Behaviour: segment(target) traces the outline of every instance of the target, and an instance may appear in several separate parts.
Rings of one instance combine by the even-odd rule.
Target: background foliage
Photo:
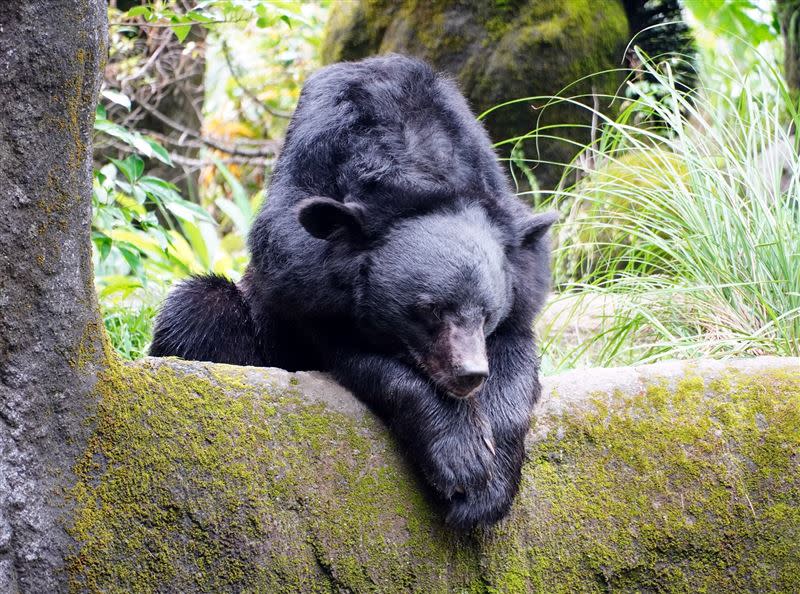
[[[323,29],[326,4],[229,0],[190,3],[188,8],[177,2],[160,2],[134,6],[125,11],[110,7],[112,48],[96,124],[93,231],[96,280],[109,331],[116,348],[126,359],[144,356],[157,306],[174,283],[191,274],[213,272],[239,278],[247,263],[245,240],[252,217],[263,199],[263,188],[306,75],[318,65],[317,53]],[[178,114],[170,113],[170,94],[191,95],[201,115],[195,122],[176,121],[186,103],[178,104]],[[187,88],[187,64],[203,60],[202,84]],[[195,180],[191,189],[182,181],[190,177]]]
[[[800,206],[796,130],[798,117],[797,90],[782,75],[790,66],[792,2],[760,0],[684,0],[684,14],[698,43],[699,58],[650,56],[631,44],[636,66],[616,96],[559,96],[548,100],[576,102],[593,112],[591,141],[565,169],[561,183],[553,192],[538,189],[535,160],[512,150],[508,168],[532,206],[558,208],[564,215],[556,231],[555,294],[543,315],[540,327],[545,372],[580,366],[628,364],[664,358],[764,354],[800,355]],[[200,2],[160,2],[110,7],[112,49],[96,123],[93,232],[97,284],[109,332],[118,351],[128,359],[144,355],[157,305],[173,284],[191,273],[216,272],[238,279],[247,264],[245,238],[254,213],[265,198],[263,190],[305,77],[317,67],[328,7],[327,3],[208,0]],[[676,72],[689,63],[696,72],[696,87],[687,91]],[[527,130],[523,121],[516,141],[548,138],[549,129]],[[613,118],[597,108],[600,102],[619,106]],[[508,101],[541,102],[541,98],[508,97]]]

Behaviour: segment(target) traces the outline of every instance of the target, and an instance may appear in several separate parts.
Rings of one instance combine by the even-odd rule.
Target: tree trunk
[[[63,589],[66,577],[62,566],[71,541],[64,529],[62,516],[69,511],[61,492],[75,482],[72,470],[77,456],[84,450],[91,427],[85,424],[96,404],[93,395],[94,376],[104,359],[104,340],[94,292],[89,235],[91,200],[91,131],[101,66],[106,54],[106,8],[103,0],[16,0],[0,2],[0,247],[0,592],[53,592]]]
[[[125,366],[108,353],[92,284],[90,252],[90,129],[106,35],[103,0],[27,0],[0,4],[0,282],[0,592],[221,592],[457,592],[800,591],[800,360],[767,358],[729,363],[676,363],[626,369],[579,371],[549,380],[530,437],[521,491],[509,518],[493,528],[466,534],[449,531],[384,427],[350,395],[320,374],[150,359]]]

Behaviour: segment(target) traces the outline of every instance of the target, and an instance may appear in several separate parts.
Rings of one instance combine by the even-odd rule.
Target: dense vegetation
[[[778,8],[756,2],[687,1],[685,14],[698,40],[699,59],[688,65],[697,71],[696,87],[687,90],[675,73],[688,66],[682,56],[649,56],[631,46],[638,69],[620,74],[626,81],[616,96],[574,97],[567,88],[558,98],[508,98],[510,103],[594,105],[591,141],[565,169],[561,183],[553,192],[537,189],[535,156],[512,150],[508,170],[535,207],[557,207],[564,214],[556,235],[555,294],[540,326],[545,371],[552,372],[577,366],[626,364],[675,357],[769,354],[800,355],[800,187],[795,130],[799,117],[796,90],[785,83]],[[113,344],[126,359],[144,355],[156,306],[173,284],[191,273],[212,271],[238,278],[247,262],[244,241],[251,218],[264,197],[262,189],[304,79],[318,64],[328,5],[226,0],[202,2],[188,11],[179,2],[137,6],[125,12],[111,7],[112,47],[102,102],[98,108],[93,230],[96,280]],[[168,114],[170,93],[190,77],[184,69],[202,59],[205,67],[199,88],[180,90],[196,97],[199,127]],[[519,135],[507,143],[549,139],[553,127],[520,124]]]

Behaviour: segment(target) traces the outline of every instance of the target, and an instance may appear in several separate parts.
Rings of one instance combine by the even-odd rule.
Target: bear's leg
[[[440,394],[413,368],[398,360],[378,355],[355,352],[344,354],[339,348],[337,358],[328,366],[335,378],[374,410],[386,423],[403,445],[437,494],[445,499],[462,496],[466,491],[485,489],[494,471],[494,446],[489,423],[477,412],[474,402],[456,400]]]
[[[488,525],[502,518],[507,512],[518,490],[525,453],[525,438],[530,426],[531,412],[540,392],[540,386],[532,332],[509,330],[497,332],[490,337],[487,344],[490,372],[485,385],[475,397],[481,414],[490,422],[495,442],[496,458],[496,470],[484,489],[468,490],[462,498],[455,499],[451,502],[447,516],[448,523],[455,526]]]
[[[253,321],[249,305],[238,287],[230,281],[220,276],[209,275],[193,277],[177,285],[169,294],[156,319],[153,338],[149,351],[150,356],[177,356],[185,359],[242,365],[264,365],[262,348],[259,339],[259,331]]]

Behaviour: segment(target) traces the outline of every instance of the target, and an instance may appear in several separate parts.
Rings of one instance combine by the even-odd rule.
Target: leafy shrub
[[[145,157],[171,165],[168,153],[154,140],[107,120],[104,108],[99,106],[95,127],[96,132],[113,136],[130,148],[130,153],[123,159],[109,158],[107,163],[94,171],[92,235],[94,250],[96,284],[112,344],[123,357],[136,358],[143,355],[150,338],[150,327],[157,305],[174,282],[193,273],[217,272],[236,277],[244,268],[247,259],[244,240],[261,193],[249,198],[240,183],[220,161],[216,164],[231,191],[231,198],[219,195],[213,202],[216,219],[204,208],[182,198],[174,185],[145,173]]]

